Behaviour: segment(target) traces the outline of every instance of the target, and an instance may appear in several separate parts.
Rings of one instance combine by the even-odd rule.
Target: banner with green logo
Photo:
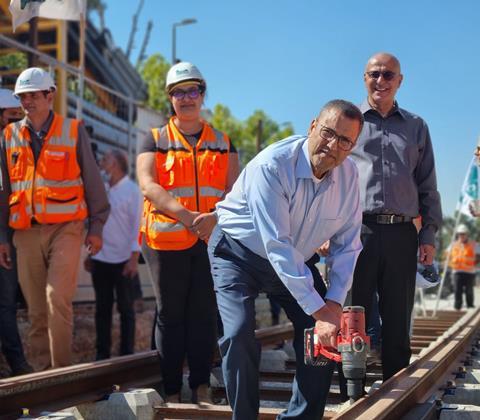
[[[12,18],[13,32],[20,25],[28,21],[34,17],[41,17],[53,19],[68,20],[80,20],[80,14],[86,15],[86,0],[11,0],[9,8]]]

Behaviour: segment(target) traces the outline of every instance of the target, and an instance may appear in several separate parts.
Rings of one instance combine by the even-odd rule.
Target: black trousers
[[[187,359],[190,373],[189,378],[190,388],[194,389],[203,384],[209,384],[216,342],[216,330],[217,308],[206,245],[203,241],[198,241],[193,247],[180,251],[156,251],[143,244],[142,252],[150,270],[157,306],[154,337],[156,347],[160,355],[165,394],[170,395],[180,392],[182,385],[184,360]]]
[[[6,269],[0,266],[0,336],[1,350],[14,374],[27,363],[25,357],[17,325],[17,295],[19,288],[17,276],[17,264],[15,247],[11,247],[12,269]]]
[[[134,285],[131,279],[123,276],[122,271],[126,262],[115,264],[101,262],[96,260],[92,260],[93,264],[92,269],[92,279],[95,291],[96,299],[96,312],[95,316],[96,328],[96,359],[99,360],[105,359],[110,357],[111,346],[112,312],[114,300],[114,295],[116,296],[117,308],[120,315],[121,326],[120,337],[120,355],[134,354],[135,330],[134,295],[133,291]]]
[[[372,223],[363,223],[361,237],[363,248],[356,265],[352,289],[352,304],[364,306],[366,319],[370,319],[371,306],[374,292],[378,290],[379,300],[379,310],[382,321],[382,365],[384,381],[409,364],[411,353],[409,332],[414,299],[418,244],[417,231],[412,223],[403,223],[387,225]]]
[[[466,302],[467,307],[474,307],[474,294],[473,289],[475,278],[475,273],[460,272],[456,272],[453,274],[455,293],[455,301],[454,305],[455,309],[459,310],[462,306],[463,297],[463,293],[465,290]]]

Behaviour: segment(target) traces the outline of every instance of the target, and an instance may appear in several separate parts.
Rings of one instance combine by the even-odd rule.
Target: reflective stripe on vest
[[[74,205],[58,203],[56,204],[48,204],[45,206],[46,208],[46,212],[51,214],[55,214],[72,213],[77,211],[79,206],[76,204]],[[38,213],[42,212],[43,208],[45,208],[43,206],[39,204],[35,204],[35,212]],[[79,205],[81,206],[83,207],[83,205]]]
[[[4,137],[8,171],[10,179],[11,193],[9,199],[10,218],[9,223],[13,229],[26,229],[30,227],[33,218],[39,223],[61,223],[69,221],[86,219],[87,213],[87,208],[84,198],[84,191],[80,168],[77,161],[78,121],[64,118],[55,113],[52,122],[47,134],[43,140],[42,148],[36,163],[30,144],[30,132],[24,121],[10,124],[5,128]]]
[[[151,230],[159,232],[176,232],[181,231],[185,229],[184,225],[178,222],[177,223],[159,222],[153,222],[149,227]]]
[[[155,161],[158,182],[168,193],[189,210],[205,213],[214,210],[215,205],[224,195],[226,187],[230,141],[226,135],[203,122],[202,133],[194,149],[175,125],[172,118],[167,125],[159,129],[153,129],[152,133],[156,144]],[[142,229],[145,234],[147,244],[152,248],[162,250],[179,250],[186,249],[194,245],[198,238],[182,224],[156,210],[148,200],[144,200],[144,209]]]
[[[179,187],[177,188],[173,188],[168,190],[168,191],[172,196],[176,198],[185,197],[194,197],[195,195],[195,188],[189,187]]]
[[[200,187],[200,195],[205,196],[209,196],[221,198],[224,194],[224,191],[216,188],[203,186],[205,187]]]

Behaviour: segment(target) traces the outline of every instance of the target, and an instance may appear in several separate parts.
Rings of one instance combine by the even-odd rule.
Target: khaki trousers
[[[17,250],[18,272],[19,282],[28,306],[28,313],[31,325],[29,335],[32,357],[36,367],[42,370],[50,367],[55,368],[71,365],[73,318],[72,302],[76,289],[81,247],[84,239],[84,221],[74,221],[64,223],[45,225],[35,224],[30,229],[14,231],[13,243]]]

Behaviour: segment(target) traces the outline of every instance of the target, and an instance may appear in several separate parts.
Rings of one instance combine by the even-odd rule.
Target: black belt
[[[412,221],[413,219],[412,217],[399,215],[389,214],[363,214],[363,223],[367,222],[381,224],[390,224],[407,223]]]

